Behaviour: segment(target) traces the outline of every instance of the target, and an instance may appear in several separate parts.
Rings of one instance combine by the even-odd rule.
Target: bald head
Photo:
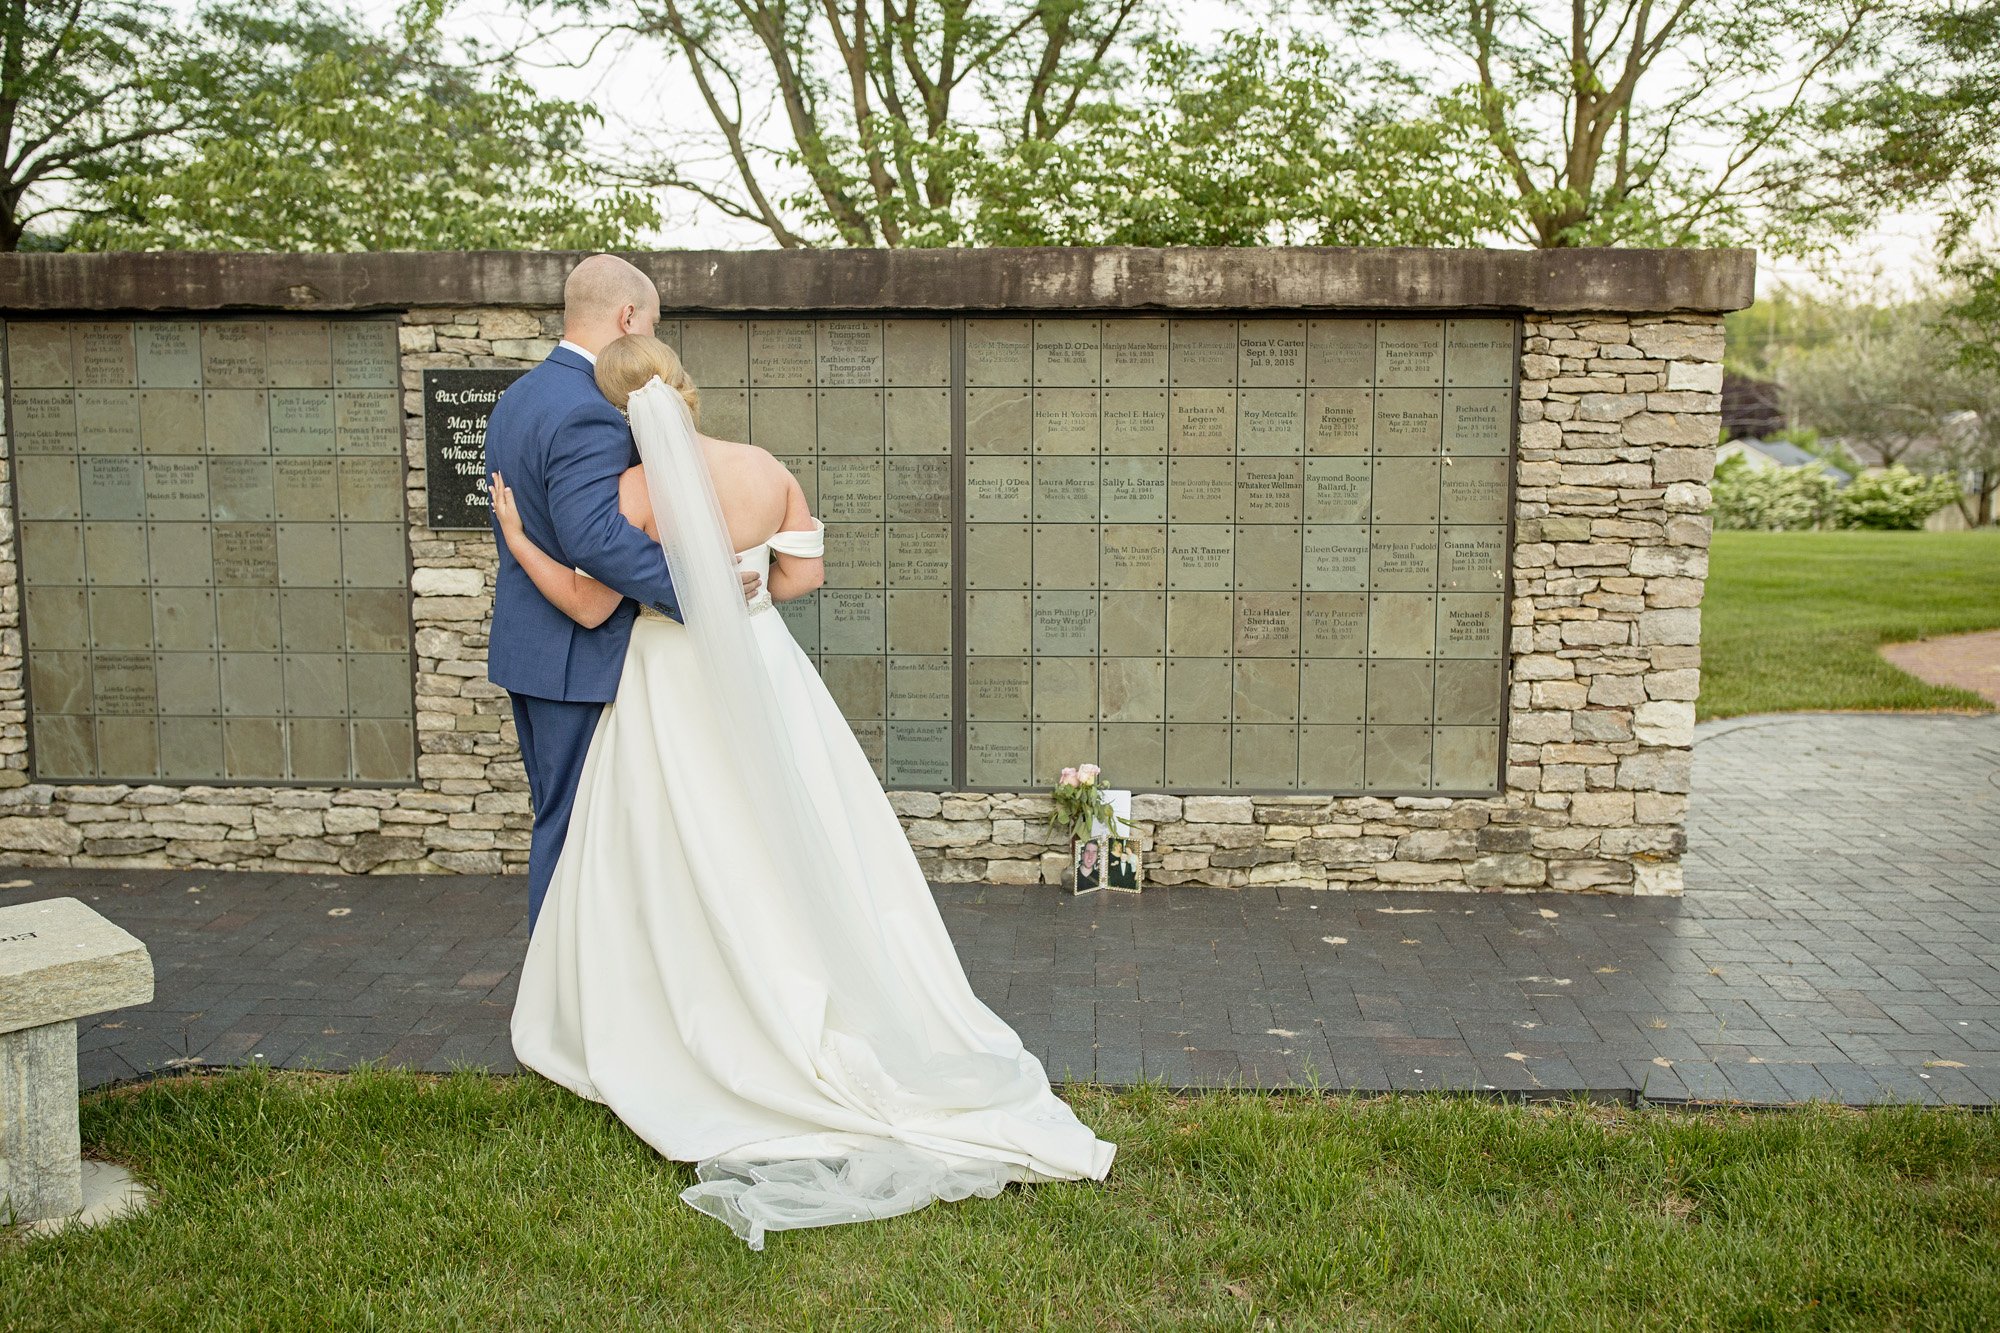
[[[595,354],[616,339],[630,333],[652,334],[660,313],[660,297],[654,284],[640,269],[615,255],[595,254],[579,262],[567,276],[564,293],[564,337]]]

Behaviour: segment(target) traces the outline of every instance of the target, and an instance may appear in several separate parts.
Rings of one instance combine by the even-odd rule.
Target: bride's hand
[[[510,538],[517,538],[523,535],[523,525],[511,491],[497,470],[490,474],[489,493],[493,511],[505,535]]]

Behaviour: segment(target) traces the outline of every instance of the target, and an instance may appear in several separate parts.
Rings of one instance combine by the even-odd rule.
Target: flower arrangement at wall
[[[1139,858],[1128,821],[1120,815],[1099,766],[1092,762],[1062,769],[1052,791],[1052,808],[1049,827],[1067,830],[1071,841],[1071,893],[1083,893],[1107,886],[1129,890],[1139,889]],[[1129,800],[1129,792],[1117,794]]]

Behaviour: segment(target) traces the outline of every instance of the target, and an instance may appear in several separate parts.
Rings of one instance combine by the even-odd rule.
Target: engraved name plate
[[[946,523],[952,518],[951,469],[949,459],[926,457],[892,457],[887,460],[885,508],[887,519],[896,522]]]
[[[1241,454],[1299,455],[1304,451],[1306,420],[1304,390],[1245,389],[1239,392],[1237,437]]]
[[[881,321],[877,320],[820,320],[818,327],[818,361],[819,383],[825,387],[882,385],[884,381],[885,355]]]
[[[1101,517],[1107,522],[1163,522],[1166,518],[1168,465],[1164,458],[1106,457],[1101,460],[1099,471]]]
[[[1095,386],[1099,384],[1100,331],[1098,321],[1074,319],[1039,319],[1034,322],[1033,378],[1037,386]]]
[[[76,395],[76,447],[84,454],[120,454],[137,456],[141,451],[137,391],[132,389],[79,389]]]
[[[1443,376],[1444,340],[1443,321],[1438,319],[1386,319],[1378,322],[1376,343],[1377,383],[1384,386],[1441,385]]]
[[[1033,352],[1031,321],[1023,319],[975,319],[967,322],[965,335],[967,384],[974,386],[1030,385]]]
[[[114,388],[129,389],[136,386],[136,346],[132,325],[128,322],[86,321],[73,325],[76,357],[76,382],[79,388]]]
[[[1166,390],[1106,388],[1101,396],[1100,427],[1101,451],[1107,455],[1164,455],[1167,451],[1169,432],[1169,398]]]
[[[817,357],[814,327],[811,320],[754,321],[749,324],[749,379],[752,387],[815,387],[817,383]]]
[[[1446,390],[1443,396],[1443,451],[1452,455],[1503,455],[1507,452],[1514,398],[1510,390],[1472,388]]]
[[[1169,345],[1167,320],[1161,319],[1106,319],[1101,326],[1101,358],[1102,382],[1107,386],[1165,386],[1169,377]]]
[[[1238,331],[1239,379],[1244,386],[1292,386],[1304,384],[1306,369],[1306,322],[1298,319],[1247,319],[1240,322]]]
[[[1464,318],[1447,321],[1444,385],[1505,386],[1514,383],[1515,322],[1507,319]]]
[[[1222,319],[1177,318],[1169,321],[1170,333],[1171,383],[1177,386],[1234,386],[1237,382],[1237,327],[1235,321]]]

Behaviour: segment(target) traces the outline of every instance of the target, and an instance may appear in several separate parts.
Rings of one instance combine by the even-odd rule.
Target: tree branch
[[[729,154],[750,198],[756,221],[767,228],[782,247],[796,248],[805,242],[790,230],[770,202],[759,182],[744,146],[740,120],[725,113],[710,78],[703,49],[690,34],[676,0],[666,0],[660,15],[690,64],[700,92],[728,146]],[[715,69],[735,86],[734,79],[718,64]],[[741,100],[739,89],[735,98],[740,118]]]

